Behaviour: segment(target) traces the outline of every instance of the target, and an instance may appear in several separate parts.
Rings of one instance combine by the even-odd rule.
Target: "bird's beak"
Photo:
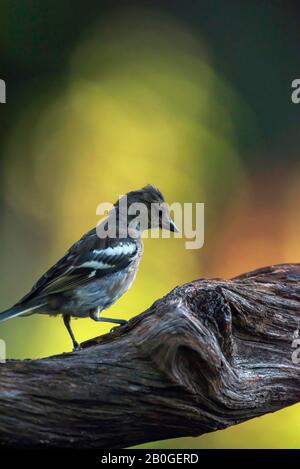
[[[172,219],[170,219],[169,222],[169,231],[174,232],[179,232],[179,231]]]
[[[170,231],[171,232],[179,232],[179,231],[171,217],[169,213],[165,213],[161,219],[160,220],[159,224],[159,228]]]

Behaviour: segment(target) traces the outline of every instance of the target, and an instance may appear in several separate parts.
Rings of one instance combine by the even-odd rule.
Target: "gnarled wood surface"
[[[198,280],[176,288],[145,312],[135,317],[126,325],[113,332],[84,343],[81,351],[38,360],[10,361],[0,366],[0,441],[3,446],[116,448],[161,439],[201,434],[217,430],[287,406],[300,401],[300,366],[294,358],[300,356],[291,345],[300,322],[300,264],[289,264],[264,268],[229,280]]]

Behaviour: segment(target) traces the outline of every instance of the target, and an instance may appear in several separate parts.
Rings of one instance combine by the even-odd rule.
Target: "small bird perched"
[[[71,317],[81,318],[89,317],[96,321],[124,324],[126,320],[103,317],[99,314],[118,300],[131,286],[135,278],[143,252],[143,245],[141,237],[143,231],[152,228],[162,228],[171,231],[178,231],[171,218],[169,210],[160,191],[152,185],[148,185],[142,189],[130,192],[117,201],[105,220],[98,227],[91,230],[84,235],[73,245],[61,259],[42,276],[32,288],[30,292],[11,308],[0,314],[0,321],[19,316],[27,316],[35,313],[53,315],[62,315],[65,325],[72,340],[74,350],[80,349],[80,345],[76,341],[70,325]],[[145,208],[144,217],[137,217],[131,208],[137,205]]]

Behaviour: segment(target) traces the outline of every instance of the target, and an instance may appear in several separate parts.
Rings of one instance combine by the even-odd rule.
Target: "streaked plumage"
[[[28,294],[23,297],[14,307],[0,314],[0,321],[21,315],[26,316],[36,313],[54,315],[62,314],[67,328],[71,336],[74,348],[79,348],[70,327],[70,316],[79,318],[90,317],[97,321],[104,321],[122,324],[124,320],[105,318],[100,315],[101,311],[107,309],[121,297],[130,287],[135,278],[143,251],[143,246],[141,238],[142,231],[137,228],[134,237],[127,233],[128,224],[132,218],[126,219],[126,226],[120,222],[119,200],[115,205],[114,212],[118,224],[117,237],[107,236],[103,238],[98,237],[96,228],[92,229],[73,245],[62,258],[39,279]],[[150,185],[138,191],[133,191],[127,194],[128,206],[132,203],[141,202],[150,205],[154,203],[163,203],[164,199],[159,190]],[[158,227],[167,227],[172,231],[176,230],[168,211],[165,207],[160,214]],[[107,223],[112,212],[107,219],[102,222],[103,228]],[[149,219],[146,228],[154,227]]]

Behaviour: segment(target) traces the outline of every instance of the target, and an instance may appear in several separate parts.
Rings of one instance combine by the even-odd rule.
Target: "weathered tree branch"
[[[2,446],[33,447],[122,447],[154,440],[183,436],[194,436],[224,428],[300,401],[300,365],[292,362],[292,341],[300,320],[300,263],[269,267],[240,276],[232,280],[198,280],[176,288],[145,312],[135,317],[126,325],[113,332],[84,343],[82,351],[37,360],[23,361],[10,361],[0,366],[0,441]]]

